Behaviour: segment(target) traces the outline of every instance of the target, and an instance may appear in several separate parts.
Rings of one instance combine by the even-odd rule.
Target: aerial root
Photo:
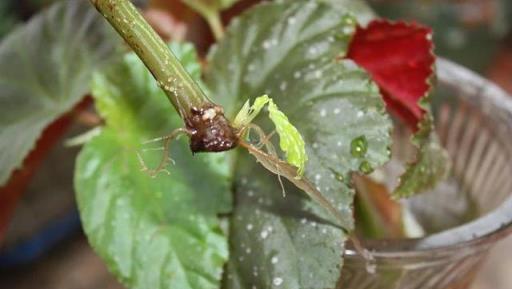
[[[182,128],[174,130],[171,134],[143,142],[144,146],[146,144],[163,141],[163,146],[158,148],[143,149],[142,152],[153,151],[157,151],[161,150],[163,151],[161,160],[158,166],[153,169],[148,167],[145,162],[141,154],[137,151],[137,157],[139,162],[141,166],[141,171],[148,173],[148,175],[154,178],[162,172],[170,176],[170,171],[165,168],[169,163],[174,164],[174,160],[169,156],[169,152],[170,146],[171,141],[177,139],[180,135],[185,134],[189,134],[188,130]]]

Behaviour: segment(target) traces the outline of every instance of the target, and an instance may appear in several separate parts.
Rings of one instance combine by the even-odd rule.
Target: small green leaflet
[[[307,158],[304,140],[298,131],[289,121],[287,116],[279,110],[272,100],[269,102],[269,115],[276,128],[276,130],[280,137],[280,147],[286,154],[287,162],[297,167],[298,169],[298,177],[303,176],[305,165]]]
[[[246,101],[244,105],[233,121],[234,128],[242,129],[248,126],[266,104],[268,104],[269,116],[271,120],[274,124],[277,132],[280,138],[280,147],[286,154],[286,158],[288,163],[298,168],[297,174],[297,178],[301,178],[303,174],[307,158],[304,140],[299,132],[290,122],[288,118],[267,95],[264,95],[255,99],[254,104],[250,107],[250,100]]]
[[[253,105],[250,107],[250,100],[247,100],[235,118],[233,122],[233,127],[239,129],[246,127],[250,124],[259,113],[264,106],[266,104],[271,100],[267,95],[263,95],[263,96],[256,98]]]

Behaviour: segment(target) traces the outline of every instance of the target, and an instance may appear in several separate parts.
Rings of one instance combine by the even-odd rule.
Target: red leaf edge
[[[366,70],[378,85],[389,111],[403,120],[415,133],[418,129],[418,124],[424,117],[425,111],[418,102],[430,91],[430,80],[434,72],[435,57],[433,52],[434,48],[432,40],[432,29],[414,22],[408,23],[378,19],[369,23],[366,27],[358,26],[349,46],[346,58],[351,59]]]

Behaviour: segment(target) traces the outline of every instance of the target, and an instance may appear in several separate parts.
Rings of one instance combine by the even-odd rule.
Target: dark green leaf
[[[86,1],[62,1],[43,12],[5,38],[0,45],[0,177],[0,186],[7,180],[12,170],[18,168],[27,154],[32,148],[44,128],[61,115],[69,110],[87,93],[92,71],[112,57],[112,53],[118,42],[102,20]]]
[[[308,160],[306,175],[343,214],[345,228],[353,228],[352,207],[353,192],[349,186],[350,172],[361,170],[368,173],[388,160],[389,133],[391,126],[377,88],[366,73],[349,60],[335,60],[343,57],[356,24],[353,18],[326,4],[320,4],[315,1],[286,1],[259,5],[232,22],[223,41],[212,51],[207,83],[217,101],[223,104],[228,115],[233,116],[248,98],[268,94],[289,118],[306,140]],[[231,231],[231,254],[227,288],[300,288],[333,288],[339,276],[345,237],[342,230],[332,225],[332,218],[324,209],[290,186],[287,186],[287,195],[283,199],[277,178],[260,167],[244,153],[237,166],[237,199]],[[353,155],[354,146],[360,146],[361,152]],[[268,123],[258,122],[265,127],[270,127]]]
[[[375,18],[375,14],[373,11],[364,0],[318,0],[329,4],[335,9],[336,9],[343,13],[351,13],[355,16],[357,20],[360,25],[365,25]]]
[[[0,37],[2,37],[8,33],[20,20],[18,16],[14,12],[12,6],[14,5],[8,1],[3,1],[1,2],[0,3]]]
[[[100,135],[87,144],[79,156],[75,178],[75,185],[84,229],[93,247],[106,262],[111,271],[130,288],[144,288],[158,289],[169,288],[192,289],[218,288],[223,267],[228,257],[227,238],[221,229],[218,214],[230,212],[231,207],[229,154],[207,154],[193,157],[184,141],[174,142],[170,154],[176,164],[168,167],[170,175],[160,174],[153,178],[141,170],[137,155],[137,150],[149,167],[155,165],[162,156],[162,151],[143,151],[140,144],[147,140],[164,135],[183,125],[181,120],[149,72],[134,54],[128,54],[123,62],[94,77],[93,90],[100,113],[107,119],[107,126]],[[192,45],[174,46],[174,51],[191,74],[198,78],[198,63]]]

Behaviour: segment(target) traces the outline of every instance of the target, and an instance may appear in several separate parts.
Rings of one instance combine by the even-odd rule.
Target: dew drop
[[[368,143],[365,136],[364,135],[356,138],[352,140],[351,145],[351,152],[352,156],[360,158],[365,156],[368,149]]]
[[[362,173],[367,174],[368,174],[372,173],[374,169],[373,168],[369,162],[365,160],[360,165],[359,169]]]
[[[268,50],[271,46],[271,42],[269,40],[265,40],[262,45],[262,47],[266,50]]]
[[[328,114],[327,113],[326,109],[321,109],[320,112],[320,117],[324,117]]]
[[[343,21],[347,24],[353,24],[354,22],[354,20],[352,16],[350,15],[346,15],[343,17]]]
[[[283,283],[283,279],[279,277],[277,277],[273,279],[273,285],[278,286],[279,286]]]
[[[262,230],[264,231],[261,231],[260,235],[262,239],[266,239],[268,237],[269,233],[267,230]]]
[[[343,33],[346,34],[352,34],[354,31],[354,27],[352,26],[347,26],[343,28]]]
[[[284,81],[280,84],[280,89],[281,91],[285,91],[287,87],[287,83],[288,82]]]
[[[296,23],[296,18],[294,17],[289,17],[287,21],[288,21],[288,24],[292,25]]]
[[[249,232],[250,231],[253,229],[253,225],[251,224],[247,224],[246,228]]]
[[[316,55],[318,53],[318,49],[317,48],[313,46],[314,47],[310,47],[308,51],[308,53],[312,55]]]
[[[271,264],[277,264],[279,261],[278,257],[275,256],[271,258]]]
[[[302,75],[303,74],[299,71],[296,71],[294,74],[294,78],[297,79],[299,79]]]

